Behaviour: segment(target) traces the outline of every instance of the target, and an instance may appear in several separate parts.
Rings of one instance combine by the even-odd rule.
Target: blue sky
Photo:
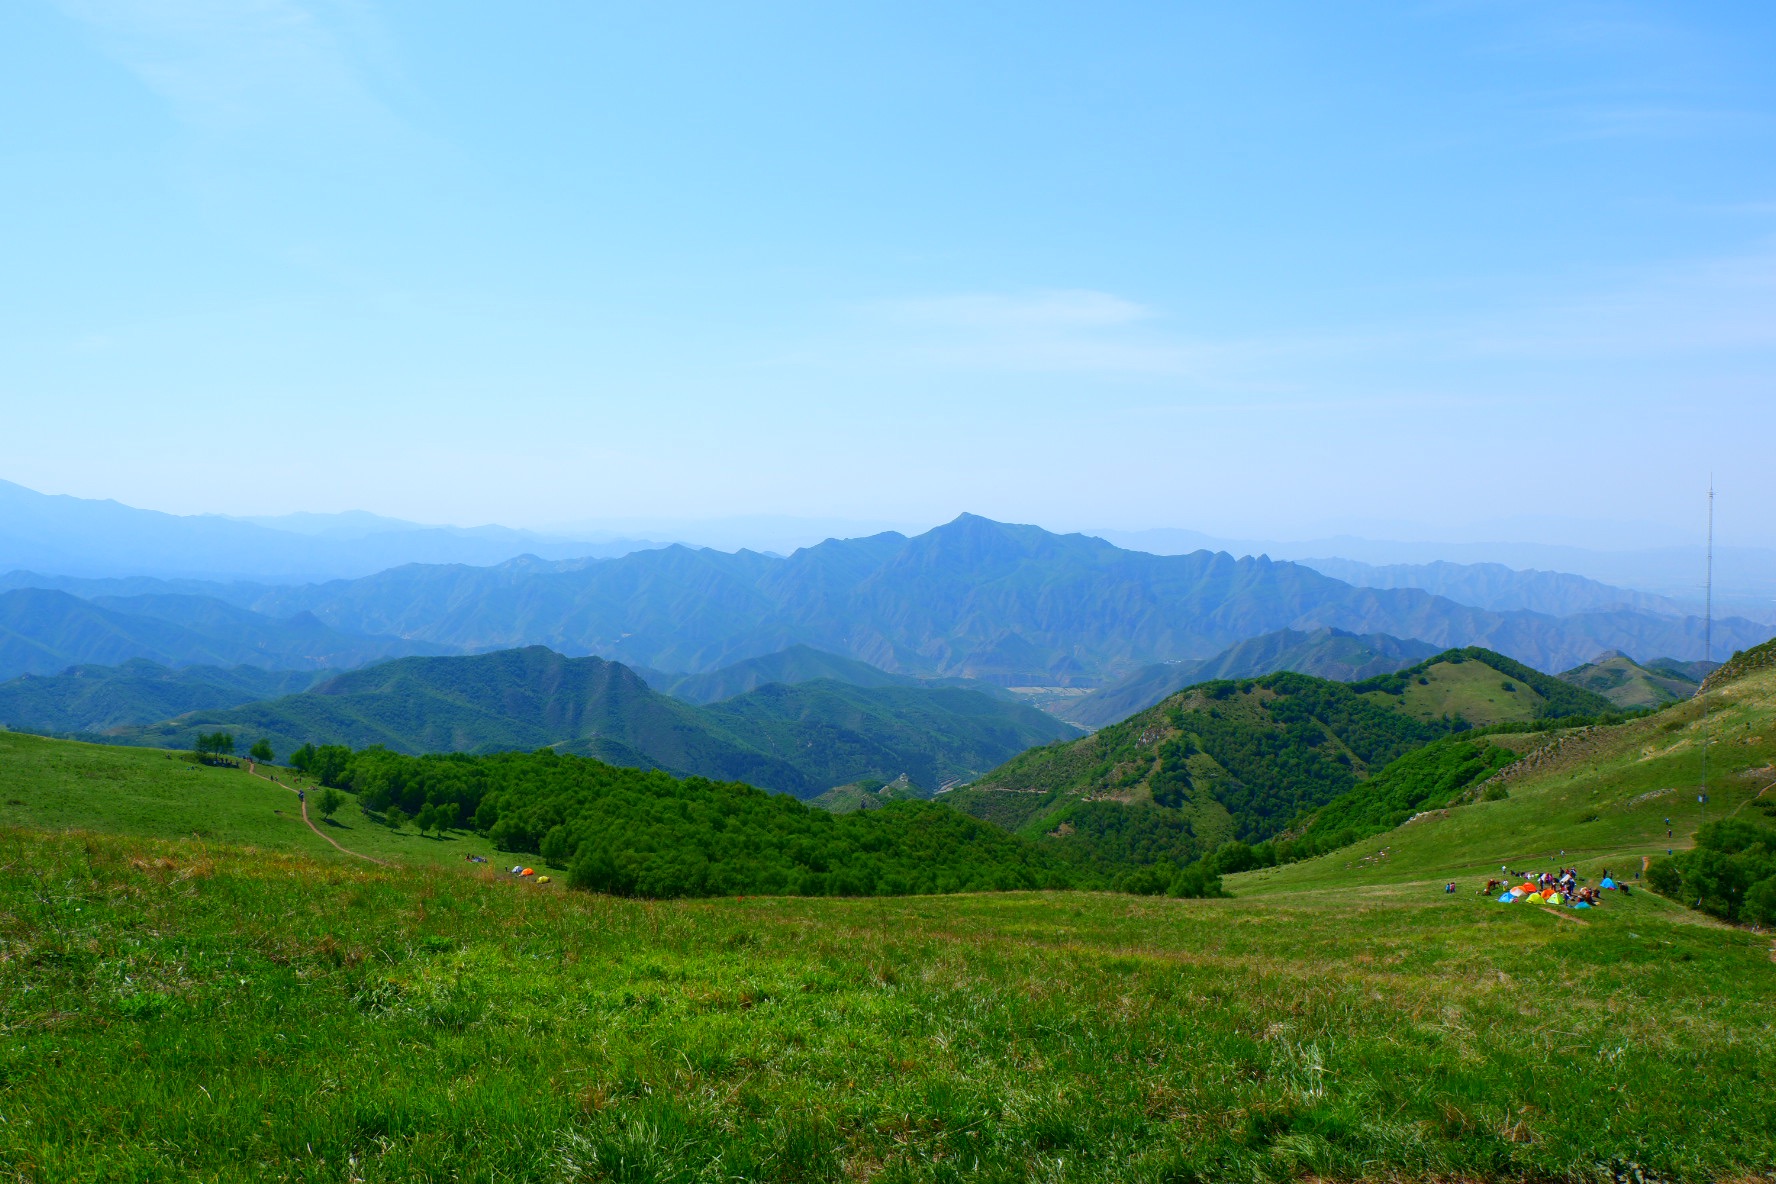
[[[1712,468],[1727,537],[1776,545],[1776,69],[1776,6],[1696,3],[631,5],[293,0],[23,0],[0,8],[0,478],[184,513],[364,509],[425,521],[523,525],[777,513],[925,525],[966,510],[1057,527],[1183,527],[1240,536],[1585,534],[1573,521],[1645,522],[1646,538],[1693,537]]]

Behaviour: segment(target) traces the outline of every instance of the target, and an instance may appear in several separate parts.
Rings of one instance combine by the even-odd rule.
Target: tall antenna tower
[[[1705,664],[1712,663],[1712,563],[1714,491],[1711,474],[1708,492],[1708,519],[1705,588]],[[1708,790],[1709,701],[1706,683],[1709,672],[1705,671],[1702,688],[1701,783],[1698,793],[1698,801],[1701,808],[1701,820],[1705,825]]]

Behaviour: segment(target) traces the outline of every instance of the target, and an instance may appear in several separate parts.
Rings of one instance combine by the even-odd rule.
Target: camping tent
[[[1561,905],[1565,903],[1565,896],[1561,893],[1556,891],[1549,894],[1545,899],[1546,903],[1557,905]]]
[[[1588,909],[1592,907],[1588,902],[1582,901],[1576,903],[1573,907],[1578,908]]]
[[[1515,903],[1518,898],[1508,891],[1501,894],[1497,899],[1497,903]]]
[[[1606,877],[1600,883],[1600,887],[1606,889],[1612,889],[1618,886],[1612,878]]]

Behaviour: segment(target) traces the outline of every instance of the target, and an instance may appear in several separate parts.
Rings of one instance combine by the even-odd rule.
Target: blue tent
[[[1611,889],[1618,887],[1612,878],[1606,877],[1600,883],[1600,888]]]
[[[1497,900],[1498,903],[1514,903],[1517,898],[1507,891],[1500,896]]]
[[[1588,902],[1582,901],[1575,904],[1573,907],[1587,909],[1592,907]]]

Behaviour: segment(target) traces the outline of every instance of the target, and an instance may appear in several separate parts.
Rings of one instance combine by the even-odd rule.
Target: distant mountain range
[[[129,507],[113,501],[44,494],[0,480],[0,572],[23,568],[66,576],[234,579],[281,582],[357,577],[407,563],[495,564],[527,553],[556,559],[618,555],[656,544],[640,540],[589,542],[494,526],[472,527],[424,526],[362,513],[332,515],[304,514],[253,520],[213,516],[181,516]]]
[[[39,641],[71,607],[44,601],[45,621],[15,614],[8,622],[19,643],[7,672],[142,657],[168,664],[347,666],[371,659],[348,653],[475,652],[540,644],[566,654],[598,654],[644,671],[704,673],[804,646],[901,676],[976,680],[999,685],[1099,688],[1154,664],[1208,660],[1236,643],[1280,631],[1336,630],[1420,641],[1434,647],[1482,644],[1543,670],[1570,669],[1607,650],[1688,660],[1702,656],[1702,620],[1629,607],[1604,607],[1566,615],[1473,607],[1419,588],[1357,588],[1304,565],[1204,552],[1169,557],[1122,550],[1102,540],[965,516],[912,539],[895,533],[821,543],[785,558],[673,546],[606,559],[546,560],[527,556],[493,566],[410,564],[357,579],[302,585],[75,578],[42,581],[101,608],[185,629],[184,641],[124,631],[103,655]],[[311,629],[305,613],[337,635],[282,649],[268,639],[243,655],[243,639],[275,620]],[[1728,616],[1715,622],[1716,644],[1723,653],[1764,641],[1776,628]],[[686,686],[682,694],[705,699],[732,689]],[[216,603],[259,614],[233,620]],[[16,574],[0,582],[17,588],[37,578]]]
[[[934,786],[978,774],[1029,747],[1079,735],[1077,729],[1024,704],[957,687],[853,686],[830,680],[765,685],[703,708],[653,690],[630,668],[594,657],[570,658],[537,646],[467,657],[402,659],[336,676],[304,692],[219,710],[201,710],[164,723],[115,733],[124,742],[187,748],[198,733],[226,729],[246,741],[266,737],[282,755],[305,743],[387,747],[400,752],[485,752],[550,746],[622,765],[737,780],[809,799],[834,786],[870,778],[885,781],[904,774],[920,785]]]
[[[103,734],[117,729],[140,726],[198,710],[217,710],[305,690],[322,676],[312,671],[274,671],[252,666],[228,668],[197,666],[174,669],[137,657],[117,666],[80,665],[49,676],[25,674],[0,684],[0,727],[50,734]]]
[[[1503,566],[1523,572],[1571,573],[1620,589],[1634,589],[1671,598],[1686,613],[1700,613],[1703,601],[1701,584],[1707,555],[1701,541],[1676,545],[1661,531],[1656,541],[1641,543],[1619,525],[1567,521],[1517,524],[1520,528],[1543,534],[1552,528],[1588,542],[1582,546],[1504,541],[1508,533],[1491,542],[1399,541],[1344,535],[1297,541],[1224,538],[1184,529],[1110,530],[1092,532],[1120,546],[1161,554],[1184,554],[1204,549],[1240,555],[1264,555],[1315,566],[1320,555],[1382,568],[1435,566],[1440,563],[1480,567]],[[1776,623],[1776,548],[1726,545],[1725,541],[1714,550],[1714,605],[1716,612]],[[1512,524],[1499,524],[1499,530],[1510,531]]]
[[[1473,608],[1419,589],[1356,588],[1302,565],[1204,552],[1169,557],[1121,550],[1099,539],[966,516],[912,539],[895,533],[822,543],[784,558],[671,547],[606,560],[556,563],[525,559],[489,568],[411,565],[357,580],[276,590],[253,599],[249,607],[278,616],[307,610],[340,630],[414,638],[474,650],[539,643],[569,653],[595,653],[646,668],[699,672],[802,644],[908,675],[965,677],[1007,685],[1101,685],[1155,662],[1209,658],[1239,641],[1284,629],[1330,628],[1420,640],[1436,646],[1482,644],[1545,670],[1569,669],[1610,648],[1648,656],[1700,657],[1703,621],[1624,608],[1563,616]],[[1721,649],[1757,644],[1776,629],[1727,617],[1714,623]]]
[[[1090,695],[1048,707],[1052,713],[1087,728],[1104,727],[1142,711],[1191,684],[1218,679],[1255,677],[1285,670],[1343,682],[1352,682],[1400,669],[1439,652],[1434,645],[1379,635],[1356,635],[1329,628],[1311,631],[1283,630],[1241,642],[1211,659],[1150,665]]]
[[[1613,586],[1581,576],[1559,572],[1518,570],[1496,563],[1465,564],[1440,561],[1422,564],[1374,565],[1342,558],[1312,558],[1299,561],[1304,565],[1355,586],[1379,588],[1415,588],[1470,606],[1501,612],[1527,611],[1557,616],[1625,609],[1675,616],[1691,616],[1694,610],[1671,598]]]
[[[251,665],[285,670],[353,667],[390,657],[454,652],[455,647],[428,641],[353,635],[328,626],[306,611],[275,618],[208,597],[170,594],[84,599],[62,591],[27,588],[0,593],[0,680],[26,673],[52,674],[77,665],[115,665],[137,658],[168,666],[205,665],[220,666]]]

